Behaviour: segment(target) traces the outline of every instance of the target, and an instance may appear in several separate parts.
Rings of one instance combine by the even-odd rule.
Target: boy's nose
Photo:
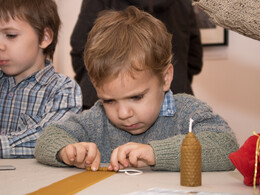
[[[122,120],[128,119],[129,118],[133,116],[133,111],[130,106],[129,106],[125,104],[120,103],[119,105],[118,103],[118,108],[117,110],[118,114],[118,118]]]
[[[0,51],[4,51],[5,50],[5,46],[3,42],[0,40]]]

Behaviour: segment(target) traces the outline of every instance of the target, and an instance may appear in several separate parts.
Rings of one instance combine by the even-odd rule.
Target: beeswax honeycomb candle
[[[191,127],[192,119],[190,122],[190,127],[189,132],[185,137],[185,138],[182,143],[181,149],[181,153],[180,174],[180,182],[182,186],[200,186],[201,184],[201,147],[200,143],[196,137],[191,131]]]

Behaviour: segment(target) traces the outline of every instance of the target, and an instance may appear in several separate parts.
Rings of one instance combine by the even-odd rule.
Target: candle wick
[[[189,128],[189,132],[192,132],[192,124],[194,120],[191,118],[190,119]]]

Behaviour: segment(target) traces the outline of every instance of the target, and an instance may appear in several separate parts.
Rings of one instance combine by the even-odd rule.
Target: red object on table
[[[233,164],[244,177],[244,184],[250,186],[252,186],[254,181],[255,161],[255,157],[256,147],[258,136],[254,135],[250,137],[246,140],[246,141],[240,148],[238,151],[234,152],[229,155],[229,158]],[[257,158],[258,162],[257,166],[256,185],[260,184],[259,183],[260,175],[260,168],[259,157]]]

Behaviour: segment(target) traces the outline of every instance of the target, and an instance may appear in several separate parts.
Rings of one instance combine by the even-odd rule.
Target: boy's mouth
[[[0,66],[4,66],[8,64],[8,60],[0,60]]]
[[[145,127],[144,124],[140,123],[134,123],[136,124],[128,125],[123,125],[119,127],[121,129],[131,134],[136,135],[143,133],[145,131]]]
[[[134,123],[136,124],[128,125],[124,125],[124,128],[127,130],[134,130],[140,128],[140,124],[138,123]]]

